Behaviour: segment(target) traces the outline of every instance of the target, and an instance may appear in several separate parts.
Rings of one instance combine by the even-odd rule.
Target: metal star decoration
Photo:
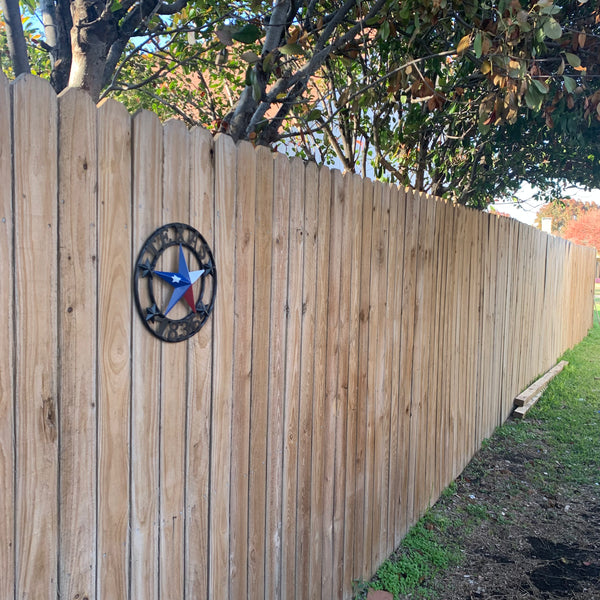
[[[196,313],[196,309],[193,292],[193,284],[205,273],[205,269],[190,272],[184,255],[182,246],[180,243],[179,248],[178,272],[172,272],[154,271],[154,274],[161,278],[174,288],[168,305],[163,315],[167,315],[172,308],[173,308],[183,297],[194,313]]]

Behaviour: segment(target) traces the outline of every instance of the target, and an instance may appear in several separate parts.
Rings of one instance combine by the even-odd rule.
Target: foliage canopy
[[[480,208],[494,199],[516,190],[524,179],[554,194],[562,179],[588,187],[600,186],[600,11],[596,2],[585,0],[450,0],[294,1],[148,0],[38,0],[0,0],[5,19],[0,26],[0,42],[10,49],[14,73],[22,72],[22,64],[48,77],[58,92],[67,85],[84,87],[96,98],[114,96],[134,107],[149,107],[165,117],[177,115],[187,122],[273,147],[283,146],[302,156],[403,184]],[[25,17],[26,58],[19,62],[19,22],[7,18],[16,7]],[[3,59],[4,71],[12,67]]]

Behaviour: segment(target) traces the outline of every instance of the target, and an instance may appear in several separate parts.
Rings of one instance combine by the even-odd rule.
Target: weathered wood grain
[[[59,583],[61,594],[67,597],[95,598],[96,558],[96,504],[97,500],[96,459],[97,400],[96,395],[97,309],[97,182],[98,178],[96,108],[87,93],[80,90],[69,89],[59,96],[59,273],[59,342],[62,366],[60,373],[59,390],[61,399],[60,430],[60,554]]]
[[[14,372],[15,358],[13,317],[14,313],[14,288],[15,282],[13,233],[14,229],[12,167],[12,141],[10,99],[10,87],[5,75],[0,70],[0,181],[5,182],[0,188],[0,254],[3,258],[0,262],[0,280],[3,284],[0,288],[0,356],[2,356],[2,368],[0,368],[0,480],[4,482],[0,490],[0,539],[6,540],[0,547],[0,572],[4,574],[0,581],[0,597],[10,598],[14,595],[15,574],[14,535],[15,504],[14,491],[15,455],[13,443],[14,431],[14,413],[15,389]]]
[[[109,100],[100,104],[98,112],[98,317],[98,473],[97,598],[126,598],[129,590],[129,528],[130,508],[129,499],[131,391],[131,347],[132,313],[130,297],[132,264],[131,181],[131,118],[123,106]]]
[[[214,313],[198,333],[189,341],[188,368],[188,409],[185,435],[186,439],[185,538],[185,596],[187,600],[207,599],[208,591],[209,510],[210,450],[211,412],[213,399],[212,384],[213,349],[212,345]],[[207,130],[195,127],[190,133],[190,225],[197,229],[214,251],[214,228],[215,208],[214,185],[214,155],[213,138]],[[217,254],[217,281],[219,276]],[[217,283],[217,296],[220,294]]]
[[[57,99],[49,83],[28,75],[19,77],[13,84],[14,220],[15,298],[15,420],[16,476],[15,505],[16,597],[53,598],[57,595],[58,525],[58,441],[59,421],[57,338],[57,245],[58,241],[57,170]]]
[[[131,593],[133,597],[144,597],[150,600],[159,598],[159,499],[160,481],[159,466],[160,456],[161,360],[163,343],[148,331],[139,315],[135,314],[132,327],[132,396],[131,453]],[[163,195],[162,182],[163,156],[164,152],[163,129],[156,115],[148,111],[140,111],[133,118],[132,162],[136,175],[133,181],[133,239],[134,251],[138,252],[157,228],[165,224],[161,216]],[[161,270],[170,270],[170,266],[161,265]],[[149,296],[144,303],[145,307],[150,304]]]

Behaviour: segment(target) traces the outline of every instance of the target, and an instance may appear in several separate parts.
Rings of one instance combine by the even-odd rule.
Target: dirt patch
[[[546,450],[542,442],[530,442],[510,449],[504,446],[482,450],[458,480],[454,493],[439,502],[434,511],[449,525],[438,532],[439,542],[448,545],[456,545],[461,557],[459,566],[451,567],[426,584],[442,600],[484,599],[507,600],[527,599],[551,600],[567,598],[577,600],[600,600],[600,489],[597,485],[577,486],[556,484],[556,473],[539,472],[537,462]],[[420,592],[403,598],[423,597]],[[555,465],[559,473],[562,465]]]

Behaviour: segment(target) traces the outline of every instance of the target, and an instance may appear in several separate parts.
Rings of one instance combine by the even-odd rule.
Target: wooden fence
[[[585,335],[592,323],[594,252],[548,236],[514,221],[451,206],[426,196],[332,171],[240,143],[171,121],[163,125],[148,111],[133,116],[112,100],[95,107],[84,93],[71,90],[56,98],[48,83],[27,75],[10,84],[0,75],[0,568],[0,598],[131,600],[173,599],[350,598],[353,580],[369,577],[428,506],[461,471],[482,442],[510,414],[513,397]],[[214,251],[219,281],[215,309],[203,330],[186,342],[168,345],[149,335],[132,301],[132,269],[141,245],[157,227],[178,220],[202,232]]]

